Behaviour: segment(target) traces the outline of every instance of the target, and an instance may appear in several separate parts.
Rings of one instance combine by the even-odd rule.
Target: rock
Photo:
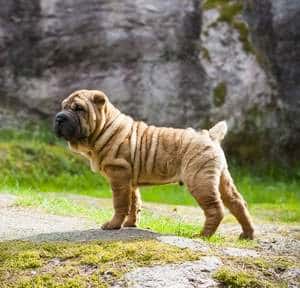
[[[2,241],[18,239],[35,241],[39,242],[48,241],[82,241],[101,240],[105,241],[118,240],[147,239],[156,239],[160,234],[147,230],[132,228],[126,228],[115,231],[107,231],[100,229],[96,229],[100,226],[93,221],[89,221],[85,218],[71,217],[49,214],[39,210],[26,208],[17,207],[13,205],[17,199],[15,196],[2,194],[4,195],[0,195],[0,217],[1,221],[0,230],[0,242]]]
[[[205,92],[203,85],[205,76],[201,64],[197,59],[197,43],[199,39],[201,18],[198,0],[150,1],[141,0],[133,1],[88,0],[84,2],[72,1],[63,2],[55,0],[36,0],[28,2],[14,0],[9,2],[0,0],[1,9],[0,14],[1,25],[0,32],[0,84],[1,106],[9,107],[29,113],[52,117],[59,108],[59,102],[74,90],[82,88],[102,89],[109,95],[113,103],[133,116],[158,124],[184,126],[188,123],[197,124],[205,115],[210,101],[200,91]]]
[[[180,248],[187,248],[196,251],[207,252],[209,251],[209,247],[208,246],[204,241],[198,240],[194,240],[187,238],[180,237],[174,236],[160,236],[156,239],[167,244],[176,246]]]
[[[278,236],[272,236],[274,237],[268,239],[260,240],[258,242],[261,248],[267,251],[268,251],[279,254],[290,254],[296,257],[300,258],[300,240],[293,238],[289,237],[294,236],[291,232],[288,237]]]
[[[0,127],[15,126],[27,119],[51,118],[59,108],[59,102],[75,89],[86,88],[104,90],[115,105],[135,118],[152,124],[183,127],[206,128],[222,118],[228,121],[230,134],[226,137],[225,149],[243,159],[256,159],[267,156],[279,159],[299,159],[300,120],[299,85],[300,1],[245,0],[245,17],[239,12],[235,18],[240,27],[219,19],[221,10],[201,8],[201,0],[181,0],[165,1],[151,0],[119,1],[113,0],[60,1],[56,0],[8,1],[0,0],[0,98]],[[247,37],[249,27],[253,41]],[[245,40],[248,46],[245,50]]]
[[[288,1],[284,0],[271,1],[273,0],[245,0],[245,7],[246,9],[245,14],[252,33],[253,42],[267,71],[275,78],[275,84],[278,98],[281,102],[281,110],[278,116],[281,124],[279,130],[278,145],[282,146],[287,151],[289,151],[289,156],[295,159],[299,158],[300,152],[299,144],[300,134],[300,84],[299,80],[300,76],[300,2],[297,0]]]
[[[158,234],[149,230],[140,229],[136,228],[125,228],[118,230],[113,230],[91,229],[78,229],[70,228],[63,231],[55,231],[51,233],[40,233],[42,234],[35,233],[31,236],[26,237],[22,237],[23,240],[28,240],[37,242],[50,241],[90,241],[94,240],[109,241],[127,241],[139,239],[155,239]],[[53,229],[54,230],[58,228],[55,225]]]
[[[259,257],[259,253],[254,250],[246,249],[235,248],[231,247],[228,247],[223,249],[223,252],[225,255],[237,257]]]
[[[212,287],[217,287],[217,283],[212,278],[211,274],[223,264],[220,259],[214,256],[207,256],[198,261],[188,262],[181,264],[174,264],[159,266],[140,268],[126,274],[125,279],[129,286],[135,288],[141,288],[145,287],[150,288],[182,288],[197,287],[201,288]]]
[[[282,279],[288,282],[288,287],[291,288],[298,288],[300,283],[300,269],[298,268],[293,268],[284,272],[281,276]]]

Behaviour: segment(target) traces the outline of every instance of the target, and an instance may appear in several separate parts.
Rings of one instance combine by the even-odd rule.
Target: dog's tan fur
[[[138,187],[142,185],[149,185],[176,182],[183,182],[204,211],[206,218],[205,224],[201,235],[209,237],[215,232],[223,217],[223,203],[239,221],[243,230],[242,237],[252,239],[254,230],[249,214],[244,201],[235,186],[228,170],[224,154],[219,143],[224,136],[226,127],[224,123],[214,126],[211,130],[198,132],[192,129],[179,129],[150,126],[143,122],[134,121],[131,117],[123,114],[109,102],[108,98],[103,92],[95,90],[81,90],[73,93],[62,102],[63,109],[68,110],[80,105],[85,111],[79,111],[80,127],[87,137],[69,142],[71,150],[81,154],[88,158],[93,171],[102,173],[109,179],[113,194],[113,202],[115,213],[111,220],[103,225],[103,229],[118,229],[124,226],[136,226],[138,222],[141,208],[141,201]]]

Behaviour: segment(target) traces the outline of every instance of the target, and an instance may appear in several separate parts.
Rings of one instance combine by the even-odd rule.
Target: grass
[[[42,209],[43,211],[57,215],[71,216],[84,217],[97,223],[101,224],[109,220],[113,213],[112,208],[98,207],[92,207],[88,204],[80,204],[62,196],[59,197],[53,194],[43,194],[33,193],[26,195],[22,194],[22,196],[17,199],[14,205],[24,207],[32,207]],[[174,235],[184,237],[197,238],[202,227],[199,224],[191,223],[169,216],[163,216],[158,213],[154,213],[150,211],[143,211],[139,227],[145,229],[149,229],[155,232],[162,234]],[[236,235],[226,235],[226,237],[219,234],[215,234],[210,239],[203,239],[209,246],[213,248],[231,246],[229,247],[246,248],[250,248],[252,249],[257,247],[257,241],[239,240]]]
[[[113,214],[112,208],[103,208],[99,209],[97,208],[78,204],[64,197],[58,197],[53,195],[30,193],[32,194],[24,195],[16,201],[15,205],[25,207],[35,207],[40,208],[50,213],[58,215],[78,216],[85,217],[88,219],[100,224],[109,220]],[[172,234],[180,236],[191,237],[195,234],[200,232],[200,225],[190,224],[168,217],[155,214],[149,211],[144,211],[142,217],[139,227],[146,229],[150,229],[156,232],[164,234]]]
[[[57,215],[84,217],[97,223],[101,224],[109,220],[113,213],[112,208],[106,208],[105,204],[92,206],[88,203],[75,201],[62,196],[58,196],[54,194],[36,193],[28,193],[18,197],[14,205],[24,207],[32,207],[42,209],[43,211]],[[139,227],[144,229],[148,229],[161,234],[168,234],[192,238],[197,237],[202,227],[198,223],[182,220],[178,217],[166,216],[146,210],[147,211],[142,211],[141,221]],[[249,248],[251,249],[259,247],[257,241],[239,240],[236,235],[226,235],[226,237],[217,233],[208,239],[202,239],[205,241],[212,247],[226,247]],[[232,218],[232,215],[227,215],[224,220],[226,221],[226,218]],[[273,217],[273,221],[278,218]],[[273,213],[277,214],[277,210]]]
[[[17,241],[0,242],[0,287],[21,287],[26,288],[33,287],[38,288],[55,287],[65,288],[74,287],[109,287],[121,279],[122,275],[127,272],[138,267],[155,265],[193,260],[198,260],[201,256],[199,253],[185,249],[181,249],[158,242],[154,240],[140,240],[142,241],[116,242],[102,242],[98,241],[74,243],[70,242],[37,243]]]
[[[24,194],[39,192],[56,192],[80,194],[98,197],[111,197],[110,187],[105,179],[100,175],[91,172],[88,163],[78,156],[70,152],[64,143],[58,141],[51,132],[43,127],[31,127],[26,130],[0,130],[0,191]],[[275,166],[263,167],[259,164],[245,167],[234,163],[230,165],[232,173],[239,189],[249,204],[253,209],[262,210],[268,208],[277,210],[277,218],[287,222],[293,222],[300,221],[300,168],[286,169]],[[197,205],[195,201],[184,186],[173,185],[153,186],[142,188],[142,199],[146,201],[178,205]],[[275,217],[272,213],[269,217]]]

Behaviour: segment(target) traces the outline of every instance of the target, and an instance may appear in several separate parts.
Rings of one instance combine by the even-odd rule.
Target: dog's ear
[[[107,97],[103,92],[99,91],[93,91],[93,95],[92,97],[93,101],[96,105],[100,107],[101,106],[102,106],[106,103],[107,99]]]

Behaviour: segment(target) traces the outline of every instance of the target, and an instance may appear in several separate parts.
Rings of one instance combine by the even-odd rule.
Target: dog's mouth
[[[67,141],[77,141],[83,138],[82,132],[81,129],[80,120],[76,113],[73,112],[68,110],[63,110],[56,115],[54,119],[54,131],[57,136],[57,137],[65,139]]]

